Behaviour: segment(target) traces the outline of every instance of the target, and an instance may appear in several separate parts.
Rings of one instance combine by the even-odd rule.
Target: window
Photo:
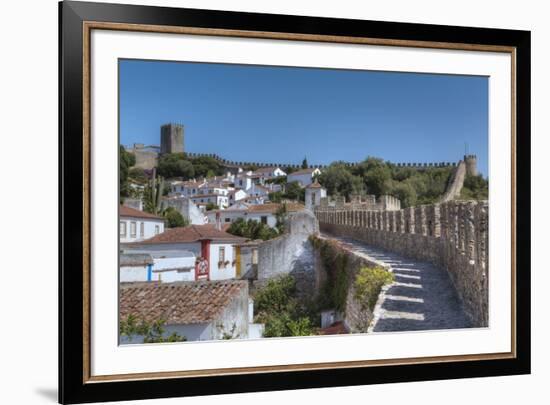
[[[267,224],[267,216],[261,216],[261,223],[263,224]]]
[[[160,230],[160,229],[159,225],[155,225],[155,235],[159,234]]]
[[[225,263],[225,247],[219,247],[219,262],[223,263],[224,261]]]
[[[144,237],[144,222],[141,222],[140,225],[140,237]]]
[[[120,223],[120,236],[122,237],[126,237],[126,222],[122,221]]]
[[[227,223],[232,221],[231,220],[230,218],[225,218],[225,222]]]
[[[136,222],[131,222],[130,225],[130,237],[135,238],[136,236]]]

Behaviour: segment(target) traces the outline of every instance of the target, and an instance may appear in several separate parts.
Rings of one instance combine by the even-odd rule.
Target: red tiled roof
[[[305,188],[322,188],[322,187],[317,181],[316,179],[315,182],[312,183]]]
[[[159,234],[149,239],[139,242],[133,242],[136,244],[148,244],[171,243],[185,243],[196,242],[202,240],[218,240],[238,243],[245,240],[245,238],[239,237],[220,230],[216,229],[215,224],[208,224],[204,225],[192,225],[185,227],[170,228]]]
[[[337,321],[328,327],[319,330],[319,334],[324,335],[349,334],[348,333],[350,332],[342,321]]]
[[[161,220],[165,220],[161,217],[147,212],[142,211],[122,205],[120,206],[119,215],[121,217],[125,217],[144,218]]]
[[[223,281],[193,282],[161,283],[139,283],[121,284],[120,289],[120,319],[124,319],[133,314],[140,320],[151,322],[162,319],[168,324],[189,324],[210,322],[216,319],[231,302],[236,297],[245,289],[248,289],[247,281],[237,280],[227,280]]]
[[[274,213],[278,211],[282,204],[276,203],[269,203],[263,204],[252,205],[247,208],[248,212],[259,213]],[[287,212],[294,212],[303,210],[304,206],[302,204],[294,203],[287,203],[286,208]]]

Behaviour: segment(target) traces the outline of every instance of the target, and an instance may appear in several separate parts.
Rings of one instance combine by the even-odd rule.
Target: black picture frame
[[[530,31],[524,31],[310,17],[113,4],[74,2],[60,2],[59,7],[59,165],[60,199],[59,218],[59,403],[74,403],[205,395],[403,382],[521,374],[530,373],[530,194]],[[516,341],[516,358],[418,364],[392,365],[209,376],[188,378],[141,379],[124,381],[86,382],[83,361],[85,323],[82,316],[86,309],[83,303],[84,288],[83,261],[85,256],[83,218],[85,201],[81,190],[85,188],[83,151],[83,26],[86,21],[167,26],[177,26],[283,33],[393,39],[400,40],[507,46],[516,48],[516,107],[515,128],[517,136],[516,151],[517,168],[515,176],[517,185],[515,218],[516,228],[515,252],[517,268],[515,321]]]

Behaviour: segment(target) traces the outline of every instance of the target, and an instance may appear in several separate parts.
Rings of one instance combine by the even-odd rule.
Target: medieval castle
[[[125,146],[126,150],[134,154],[136,158],[136,162],[135,166],[144,169],[149,170],[157,166],[159,155],[173,153],[185,153],[190,157],[211,157],[218,161],[223,167],[232,172],[240,168],[251,166],[260,167],[275,167],[301,169],[301,165],[294,163],[261,162],[251,161],[234,161],[223,158],[217,154],[211,153],[203,153],[187,152],[184,147],[185,143],[185,133],[183,124],[175,123],[168,123],[161,126],[160,131],[160,146],[156,145],[147,145],[135,143],[131,146]],[[399,167],[408,167],[418,169],[436,167],[457,167],[461,162],[438,162],[422,163],[400,162],[394,164]],[[477,159],[476,155],[468,154],[463,157],[467,175],[477,175]],[[324,168],[328,165],[312,164],[311,168]],[[350,166],[356,165],[356,162],[347,162],[346,164]]]

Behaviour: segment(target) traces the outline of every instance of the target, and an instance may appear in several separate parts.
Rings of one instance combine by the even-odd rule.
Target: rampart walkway
[[[384,288],[377,302],[374,313],[374,320],[368,331],[376,332],[448,329],[472,327],[464,311],[447,272],[429,263],[411,259],[367,245],[361,242],[348,238],[325,235],[325,237],[337,240],[353,251],[357,255],[389,265],[395,276],[395,282]]]

